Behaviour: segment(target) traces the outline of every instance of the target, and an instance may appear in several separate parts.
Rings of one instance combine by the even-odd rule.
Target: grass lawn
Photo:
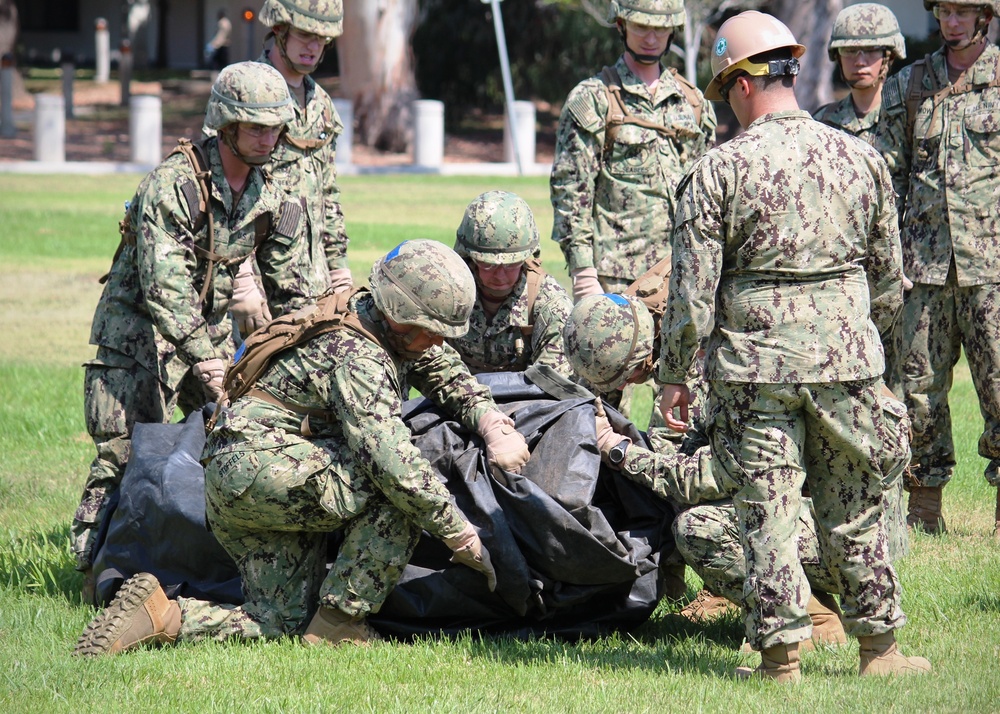
[[[650,621],[633,632],[590,641],[483,639],[473,633],[456,640],[421,639],[413,643],[381,643],[369,649],[306,650],[292,641],[186,645],[85,661],[69,656],[77,637],[94,612],[79,601],[80,580],[67,549],[69,524],[93,451],[83,423],[81,363],[94,355],[88,339],[90,321],[101,290],[96,279],[105,272],[118,241],[117,222],[140,176],[0,176],[0,489],[0,712],[428,711],[619,712],[715,711],[734,712],[1000,712],[1000,549],[991,538],[994,490],[986,486],[975,444],[983,424],[965,363],[956,374],[952,403],[959,457],[956,475],[944,498],[950,532],[943,537],[913,536],[911,556],[898,564],[909,622],[899,633],[903,652],[928,656],[936,670],[931,676],[901,680],[859,680],[856,645],[804,654],[802,686],[736,682],[728,675],[737,664],[756,664],[758,657],[739,655],[742,624],[729,618],[705,627],[692,625],[674,615],[679,606],[662,604]],[[559,248],[547,238],[552,220],[546,179],[406,177],[343,177],[343,202],[349,230],[351,268],[357,282],[366,278],[374,259],[405,238],[432,238],[451,244],[465,205],[481,191],[500,187],[520,193],[536,210],[546,268],[568,285]],[[688,570],[689,597],[701,585]]]

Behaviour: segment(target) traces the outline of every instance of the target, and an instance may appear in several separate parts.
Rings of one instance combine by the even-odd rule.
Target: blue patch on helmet
[[[627,299],[621,295],[615,294],[605,294],[612,302],[621,307],[627,307],[629,303]]]
[[[387,263],[391,261],[399,255],[400,249],[409,241],[404,241],[387,254],[383,262]]]
[[[722,56],[726,52],[728,45],[726,38],[723,37],[718,40],[715,47],[715,52],[716,56]]]

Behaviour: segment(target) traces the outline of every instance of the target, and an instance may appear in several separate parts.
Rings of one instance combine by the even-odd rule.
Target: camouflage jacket
[[[222,169],[217,140],[206,142],[211,170],[211,211],[215,253],[222,258],[214,267],[212,285],[203,304],[198,295],[207,278],[208,260],[197,251],[209,249],[207,221],[195,235],[190,234],[195,221],[180,185],[194,180],[194,168],[182,154],[172,154],[144,178],[129,204],[124,221],[136,239],[125,245],[113,264],[93,319],[90,342],[130,356],[170,388],[175,388],[192,364],[213,358],[227,359],[233,353],[231,321],[227,315],[236,271],[254,248],[256,218],[270,212],[270,233],[257,249],[256,260],[273,314],[279,314],[302,306],[308,297],[290,265],[290,248],[301,222],[296,205],[284,203],[285,196],[262,170],[252,169],[236,205]]]
[[[696,124],[695,112],[669,70],[663,72],[654,93],[629,70],[622,57],[614,65],[622,81],[622,92],[627,109],[636,116],[683,132],[681,137],[667,138],[654,130],[634,125],[621,125],[609,150],[605,155],[605,125],[609,102],[605,86],[599,74],[581,83],[568,95],[559,123],[550,186],[554,217],[552,238],[560,244],[570,271],[595,266],[599,275],[632,281],[654,264],[670,255],[669,235],[675,208],[674,190],[690,164],[715,142],[716,118],[710,102],[704,102],[700,124]]]
[[[1000,86],[962,92],[963,87],[987,85],[1000,75],[1000,49],[990,44],[954,88],[949,82],[944,51],[940,49],[931,55],[930,70],[923,72],[923,91],[952,87],[936,104],[932,97],[925,98],[918,106],[912,121],[913,137],[908,136],[906,94],[913,65],[907,66],[888,80],[883,90],[882,113],[876,143],[889,165],[895,189],[900,198],[901,234],[905,275],[916,283],[944,285],[953,259],[960,287],[1000,282],[1000,213],[997,208],[1000,185]]]
[[[302,248],[308,252],[307,261],[316,268],[316,284],[314,295],[320,295],[330,286],[329,271],[348,267],[347,256],[348,240],[340,198],[335,161],[337,137],[343,132],[343,125],[330,97],[309,75],[304,80],[306,95],[306,107],[299,106],[296,96],[292,91],[295,116],[282,140],[274,150],[269,168],[277,183],[302,203],[307,218],[308,232],[302,232],[306,242]],[[257,61],[273,66],[266,51]],[[309,147],[313,142],[320,142],[321,146]],[[305,146],[295,145],[304,142]]]
[[[328,332],[276,356],[255,386],[281,401],[296,406],[298,413],[246,394],[223,411],[206,444],[202,460],[233,454],[249,460],[273,461],[276,451],[288,457],[320,448],[329,456],[331,470],[360,493],[372,486],[429,533],[438,537],[454,537],[466,523],[427,460],[412,443],[410,431],[401,418],[403,378],[474,432],[480,417],[495,406],[489,391],[469,374],[456,353],[447,346],[433,348],[418,361],[402,361],[391,351],[350,329]],[[351,306],[379,338],[390,329],[365,291],[352,299]],[[309,419],[310,437],[303,436],[303,411],[323,412],[322,417]],[[241,469],[242,477],[251,481],[256,473],[253,469]],[[250,483],[227,483],[229,489],[246,489]]]
[[[569,376],[572,371],[564,352],[562,338],[562,328],[572,308],[572,302],[565,290],[552,276],[545,275],[534,303],[533,329],[527,339],[520,328],[530,325],[533,317],[528,315],[526,283],[528,274],[523,270],[522,275],[510,294],[491,319],[487,316],[479,299],[475,303],[470,320],[470,328],[466,336],[448,340],[465,362],[472,373],[499,371],[522,371],[532,364],[548,365],[561,374]]]
[[[881,111],[880,107],[873,110],[863,117],[857,117],[850,93],[842,100],[824,105],[814,112],[813,118],[827,125],[844,131],[864,141],[869,144],[874,145],[876,128]]]
[[[785,111],[759,117],[743,134],[713,150],[700,160],[680,186],[668,304],[663,320],[660,377],[665,383],[682,383],[706,337],[705,377],[710,380],[771,383],[823,383],[880,377],[885,367],[879,335],[890,327],[902,303],[902,277],[894,195],[886,165],[875,149],[847,134],[813,121],[805,111]]]

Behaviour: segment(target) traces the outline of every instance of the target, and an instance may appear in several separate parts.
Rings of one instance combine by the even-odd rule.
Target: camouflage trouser
[[[96,358],[85,364],[84,403],[86,426],[98,452],[91,465],[82,496],[71,526],[72,548],[80,570],[92,565],[94,540],[110,499],[117,490],[129,459],[134,423],[166,423],[170,421],[178,404],[185,413],[201,407],[205,401],[201,385],[193,378],[184,378],[179,393],[169,389],[156,377],[131,358],[104,347],[99,347]]]
[[[708,589],[737,603],[742,601],[746,570],[735,506],[731,499],[697,505],[679,513],[673,524],[676,546],[686,562],[699,574]],[[890,558],[894,563],[909,553],[908,535],[903,508],[902,474],[909,463],[909,427],[905,407],[899,400],[884,393],[879,398],[885,420],[886,431],[881,462],[884,515]],[[798,545],[798,557],[812,590],[838,594],[840,586],[821,557],[811,499],[804,499],[804,505],[798,516],[795,535]],[[683,460],[688,469],[704,468],[703,455],[711,448],[703,445],[691,456],[682,456],[669,451],[671,445],[660,446],[655,436],[657,431],[649,434],[654,449],[667,451],[671,459]]]
[[[811,636],[811,622],[806,610],[810,589],[799,555],[797,532],[802,505],[802,487],[807,484],[812,497],[821,554],[839,588],[846,632],[855,636],[881,634],[903,625],[898,578],[889,560],[883,508],[880,460],[886,422],[878,402],[879,379],[829,384],[759,384],[710,382],[713,421],[709,430],[713,454],[724,479],[737,487],[734,498],[747,570],[742,599],[747,611],[746,634],[755,649],[806,640]]]
[[[913,426],[913,474],[915,485],[938,486],[946,484],[951,478],[956,461],[948,396],[952,383],[954,368],[964,347],[985,425],[978,446],[978,453],[987,459],[1000,461],[1000,317],[1000,283],[958,288],[953,267],[946,286],[917,284],[907,293],[902,316],[903,343],[901,357],[905,396]],[[999,462],[986,470],[990,485],[1000,486]]]
[[[366,482],[352,483],[329,468],[334,451],[301,441],[279,449],[222,453],[206,464],[206,494],[208,522],[217,538],[235,560],[241,575],[245,603],[240,607],[179,598],[182,615],[181,640],[273,637],[300,634],[320,605],[336,608],[355,616],[377,611],[401,576],[422,530]],[[332,569],[326,573],[328,533],[342,528],[344,537]]]

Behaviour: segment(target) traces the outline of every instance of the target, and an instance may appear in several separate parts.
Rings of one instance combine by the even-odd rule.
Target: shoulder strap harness
[[[654,329],[654,349],[647,361],[646,365],[651,371],[657,360],[659,352],[659,340],[662,318],[665,313],[669,294],[669,280],[671,272],[671,258],[665,258],[655,264],[632,283],[623,291],[624,295],[636,298],[644,304],[653,317]]]
[[[214,427],[222,408],[241,396],[248,395],[304,416],[302,434],[311,435],[308,424],[309,417],[326,419],[328,413],[323,410],[312,410],[288,403],[266,391],[255,387],[256,382],[266,370],[275,356],[288,349],[334,330],[350,329],[388,350],[376,333],[373,325],[367,324],[348,307],[350,300],[360,289],[326,294],[313,303],[293,313],[278,317],[248,336],[237,352],[225,375],[223,386],[224,393],[214,414],[207,426],[208,431]]]
[[[619,129],[623,124],[631,124],[654,130],[666,138],[677,138],[683,136],[697,136],[697,134],[686,129],[668,127],[640,118],[629,112],[622,95],[622,82],[617,70],[611,66],[605,66],[600,73],[600,77],[606,88],[608,107],[605,123],[605,134],[604,151],[607,152],[613,144]],[[695,124],[700,126],[704,101],[699,95],[697,89],[674,69],[670,68],[671,75],[677,83],[694,113]]]
[[[972,92],[977,92],[996,87],[1000,87],[1000,78],[997,65],[995,64],[992,78],[990,82],[977,84],[966,82],[964,76],[959,83],[940,86],[936,75],[931,68],[931,59],[929,54],[922,59],[913,63],[906,90],[905,101],[907,116],[907,134],[910,138],[911,144],[914,139],[914,127],[916,114],[921,103],[928,98],[933,98],[932,117],[932,122],[936,121],[936,108],[945,98]],[[924,74],[930,75],[932,86],[930,90],[924,90],[923,85]]]

